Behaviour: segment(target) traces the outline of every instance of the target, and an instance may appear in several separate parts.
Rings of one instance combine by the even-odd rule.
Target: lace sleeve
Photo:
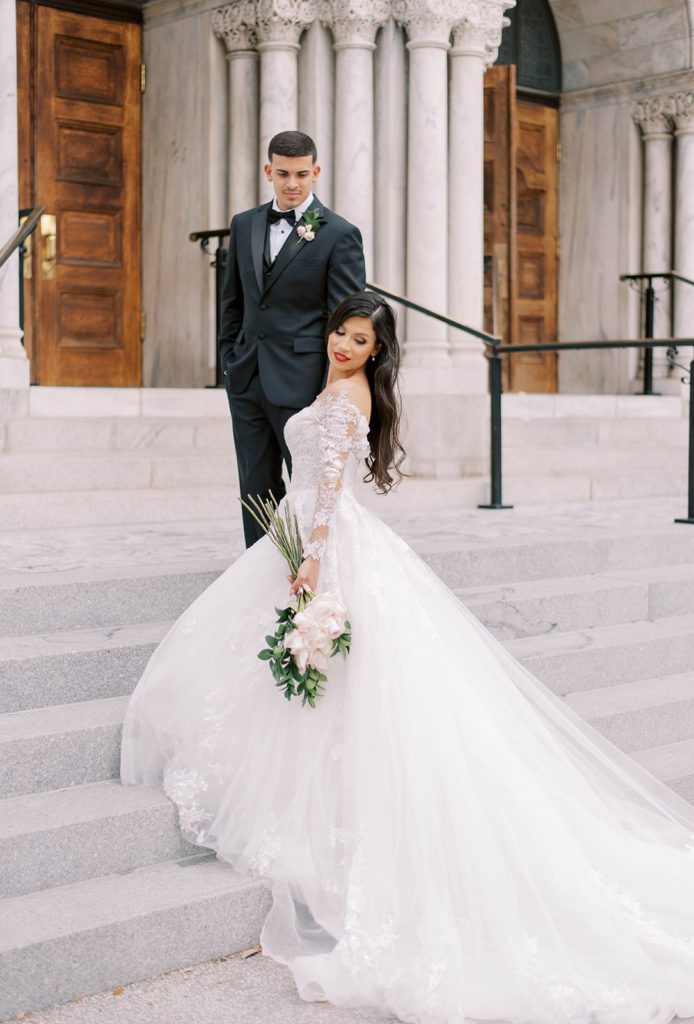
[[[304,548],[304,556],[320,560],[325,550],[330,524],[340,499],[345,468],[349,454],[355,447],[356,434],[361,415],[358,409],[347,397],[343,391],[327,394],[321,401],[322,406],[320,422],[320,476],[310,537]]]

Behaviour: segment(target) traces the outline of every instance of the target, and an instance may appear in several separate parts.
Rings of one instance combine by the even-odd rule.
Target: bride
[[[295,466],[288,497],[300,523],[306,558],[290,587],[337,592],[348,609],[353,639],[349,658],[330,660],[326,690],[315,709],[284,699],[257,653],[274,627],[275,609],[289,601],[285,563],[267,537],[253,546],[195,601],[169,631],[145,670],[128,706],[123,735],[122,779],[125,784],[161,784],[179,809],[182,832],[192,842],[210,848],[239,871],[272,880],[273,904],[260,937],[264,953],[290,968],[302,999],[370,1009],[418,1024],[457,1024],[477,1020],[543,1024],[659,1024],[694,1015],[694,809],[602,738],[516,662],[397,535],[358,502],[352,485],[364,466],[382,492],[391,488],[399,460],[397,381],[399,357],[393,312],[382,299],[362,292],[341,302],[328,324],[329,383],[313,404],[290,418],[285,431]]]

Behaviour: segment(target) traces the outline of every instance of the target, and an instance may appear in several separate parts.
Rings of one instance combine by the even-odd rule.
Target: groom
[[[278,501],[286,493],[282,477],[282,460],[291,474],[291,458],[282,432],[289,417],[312,402],[321,389],[327,366],[325,328],[328,314],[346,295],[365,289],[365,273],[361,234],[356,227],[321,204],[312,191],[319,174],[316,147],[310,137],[297,131],[284,131],[271,139],[265,173],[274,190],[274,200],[232,217],[228,252],[221,304],[219,347],[231,413],[241,495],[267,496],[270,490]],[[244,507],[243,522],[247,548],[264,534]]]

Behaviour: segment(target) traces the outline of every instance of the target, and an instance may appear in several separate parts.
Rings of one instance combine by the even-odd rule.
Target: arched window
[[[506,13],[511,24],[504,29],[498,57],[496,64],[501,65],[515,64],[517,68],[517,87],[557,95],[561,92],[561,54],[558,35],[548,0],[517,0],[517,6]]]

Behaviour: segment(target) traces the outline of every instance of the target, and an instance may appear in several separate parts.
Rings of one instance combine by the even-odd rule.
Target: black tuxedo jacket
[[[325,329],[328,315],[346,295],[365,289],[365,271],[361,234],[355,226],[325,207],[315,197],[310,209],[320,214],[321,222],[312,241],[302,241],[293,228],[268,272],[264,260],[264,251],[269,203],[236,215],[232,218],[222,298],[219,340],[221,364],[229,391],[238,395],[246,389],[257,364],[262,389],[267,399],[274,405],[299,409],[311,403],[321,389],[327,363]]]

